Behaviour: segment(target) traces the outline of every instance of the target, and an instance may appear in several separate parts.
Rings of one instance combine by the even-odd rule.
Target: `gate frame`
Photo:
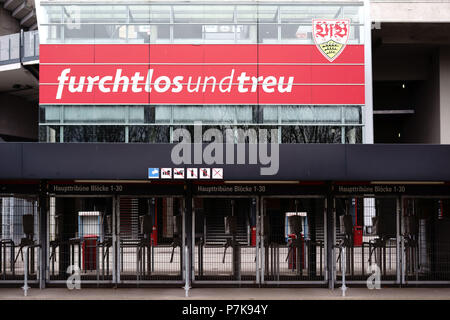
[[[407,264],[403,263],[405,260],[405,253],[404,240],[402,235],[401,239],[401,248],[402,252],[401,259],[402,257],[401,276],[401,284],[406,286],[409,285],[417,285],[419,284],[426,285],[430,284],[435,285],[446,285],[450,284],[450,280],[419,280],[405,281],[406,270],[405,269]],[[401,212],[400,213],[401,231],[401,235],[404,231],[404,227],[402,218],[405,210],[404,205],[404,200],[407,199],[437,199],[435,200],[444,199],[450,199],[449,195],[442,196],[436,195],[429,195],[431,196],[421,195],[405,194],[400,197]]]
[[[40,208],[39,198],[39,194],[35,194],[35,195],[27,193],[22,194],[18,193],[0,193],[0,197],[16,198],[18,194],[23,197],[31,198],[35,200],[37,204],[37,233],[39,236],[39,240],[41,240],[40,227],[41,222],[40,221],[40,216],[41,216],[39,208]],[[38,247],[38,256],[36,268],[36,280],[27,280],[28,284],[34,284],[32,285],[39,284],[40,286],[42,279],[41,280],[42,273],[42,252],[46,248]],[[25,280],[2,280],[0,277],[0,285],[7,284],[23,284]],[[24,277],[24,275],[16,275],[20,276]]]
[[[49,193],[47,197],[48,197],[49,202],[51,198],[110,198],[112,202],[112,210],[113,224],[112,229],[114,230],[114,219],[116,207],[115,204],[115,194],[101,194],[97,195],[87,194],[86,195],[80,194],[65,194]],[[81,274],[80,277],[81,285],[86,284],[94,284],[98,285],[103,284],[115,284],[115,273],[116,257],[114,249],[115,244],[114,239],[114,232],[113,233],[113,239],[112,254],[113,258],[112,269],[112,280],[85,280],[81,279]],[[47,260],[49,259],[50,255],[50,215],[51,205],[49,204],[47,211],[47,247],[45,248]],[[66,284],[68,280],[50,280],[49,260],[46,263],[47,267],[45,271],[45,284]]]
[[[336,248],[334,248],[336,244],[336,222],[337,218],[336,205],[336,199],[355,198],[359,198],[363,199],[367,198],[371,198],[378,199],[376,198],[392,199],[396,200],[396,254],[396,280],[380,280],[380,284],[401,284],[401,272],[402,268],[401,255],[399,255],[401,248],[401,244],[400,237],[401,239],[400,221],[400,210],[403,209],[399,207],[400,201],[401,196],[397,194],[380,195],[374,194],[375,195],[353,194],[334,194],[333,197],[333,213],[334,215],[333,220],[333,257],[332,276],[332,280],[334,284],[342,284],[342,280],[337,280],[336,265]],[[345,282],[349,284],[365,284],[368,282],[365,280],[350,280],[346,279]]]
[[[186,267],[184,258],[182,262],[182,267],[180,271],[181,280],[121,280],[121,274],[120,270],[121,260],[120,249],[121,251],[120,240],[120,198],[142,198],[146,199],[153,198],[176,198],[181,199],[182,209],[182,245],[180,249],[180,255],[185,249],[186,230],[185,219],[186,215],[185,211],[186,205],[186,199],[184,195],[151,195],[153,194],[139,195],[120,194],[114,196],[116,206],[114,223],[116,228],[113,228],[113,246],[116,246],[115,254],[117,255],[117,262],[115,266],[116,282],[113,283],[117,285],[126,284],[135,284],[139,287],[139,284],[184,284],[185,280],[185,271]]]
[[[266,196],[260,196],[261,200],[261,211],[260,218],[264,217],[265,213],[264,200],[267,199],[323,199],[324,209],[323,215],[324,221],[324,265],[323,271],[324,273],[324,280],[320,281],[309,281],[311,280],[301,281],[297,280],[291,281],[264,280],[265,266],[264,256],[265,252],[264,247],[264,241],[260,241],[260,246],[262,263],[261,262],[260,279],[260,284],[265,285],[280,285],[284,284],[291,285],[289,284],[320,285],[326,285],[328,282],[328,269],[327,256],[328,258],[327,245],[328,242],[327,237],[327,195],[270,195]],[[261,231],[260,240],[264,237],[263,231],[264,229],[264,219],[260,219],[260,229]]]
[[[195,280],[195,263],[191,263],[191,286],[206,284],[245,284],[260,285],[259,274],[258,269],[259,271],[260,254],[259,256],[258,244],[260,241],[260,236],[259,223],[260,213],[259,206],[260,198],[257,194],[243,195],[196,195],[192,195],[192,234],[195,235],[195,217],[196,209],[194,203],[195,198],[212,198],[229,199],[229,200],[242,198],[247,199],[256,199],[256,241],[255,250],[256,258],[255,279],[254,281],[248,280],[241,281],[233,280]],[[193,236],[191,245],[193,249],[190,258],[191,262],[195,262],[195,236]]]

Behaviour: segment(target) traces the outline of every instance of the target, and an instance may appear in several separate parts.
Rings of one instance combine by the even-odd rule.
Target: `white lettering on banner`
[[[217,87],[221,93],[231,93],[233,85],[236,85],[238,93],[256,92],[259,85],[265,93],[288,93],[292,91],[292,87],[294,83],[294,77],[288,77],[286,83],[284,75],[278,78],[274,76],[250,76],[243,72],[235,78],[235,69],[232,69],[229,76],[218,79],[214,76],[209,76],[187,77],[178,75],[171,78],[167,76],[163,75],[154,78],[154,69],[149,69],[146,77],[139,72],[135,72],[133,76],[129,77],[122,74],[123,69],[117,69],[114,76],[108,75],[101,77],[96,75],[82,76],[69,76],[71,69],[67,68],[63,70],[58,78],[58,87],[56,95],[57,100],[62,99],[65,86],[68,85],[69,92],[73,93],[92,92],[95,84],[98,83],[99,90],[104,93],[119,92],[120,86],[122,86],[121,92],[128,93],[131,84],[131,93],[150,92],[154,91],[160,93],[170,92],[175,93],[179,93],[185,90],[190,93],[206,92],[208,91],[214,93]]]

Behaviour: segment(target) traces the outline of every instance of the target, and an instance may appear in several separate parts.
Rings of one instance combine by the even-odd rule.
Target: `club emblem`
[[[316,45],[321,53],[331,62],[335,60],[344,50],[348,41],[350,28],[350,19],[313,19],[313,37]]]

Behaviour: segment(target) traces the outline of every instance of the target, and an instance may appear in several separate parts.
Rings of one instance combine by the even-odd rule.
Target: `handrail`
[[[25,62],[39,59],[39,34],[37,30],[29,31],[6,35],[0,37],[0,65],[10,64],[14,63]]]

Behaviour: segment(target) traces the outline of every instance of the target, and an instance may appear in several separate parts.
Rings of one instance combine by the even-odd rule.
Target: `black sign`
[[[31,183],[15,184],[11,184],[8,183],[4,184],[0,184],[0,194],[22,194],[33,195],[38,194],[39,190],[39,184],[37,183]]]
[[[113,195],[117,194],[126,195],[182,195],[184,191],[184,184],[167,184],[145,183],[96,183],[92,184],[49,184],[49,193],[53,194],[64,195],[62,194],[71,195]]]
[[[327,189],[325,184],[299,185],[301,184],[272,184],[269,183],[265,184],[197,184],[193,188],[193,193],[199,195],[252,195],[326,195]]]
[[[335,184],[332,189],[334,194],[363,195],[394,195],[398,196],[405,195],[415,195],[428,196],[439,195],[443,196],[447,195],[450,196],[450,185],[446,184],[366,184],[362,185],[350,184]]]

